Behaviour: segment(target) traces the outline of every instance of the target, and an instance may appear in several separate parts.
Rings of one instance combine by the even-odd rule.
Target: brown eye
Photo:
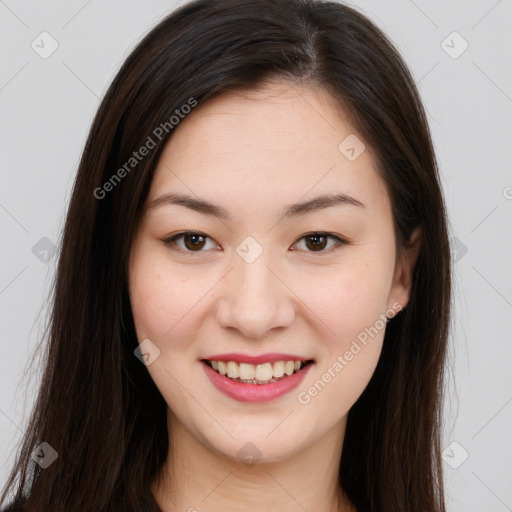
[[[219,248],[219,246],[213,242],[211,238],[200,232],[195,232],[190,231],[180,233],[168,239],[164,240],[165,245],[169,246],[175,251],[189,254],[196,253],[206,252],[205,247],[209,240],[213,248]],[[329,253],[338,246],[348,244],[349,242],[331,233],[318,232],[314,232],[305,235],[299,239],[299,242],[305,241],[306,252],[313,253]],[[334,241],[329,246],[329,240]]]
[[[321,235],[310,235],[306,237],[305,238],[306,242],[306,246],[313,251],[323,250],[325,248],[327,241],[328,237]]]
[[[332,250],[336,249],[336,247],[341,245],[348,244],[348,242],[340,237],[330,233],[320,232],[314,232],[304,235],[299,241],[299,243],[303,241],[306,248],[305,251],[307,252],[328,253]],[[335,241],[329,245],[329,240]]]
[[[201,249],[205,246],[205,239],[202,235],[196,234],[184,234],[183,237],[185,247],[190,250]]]
[[[202,233],[189,231],[180,233],[168,239],[164,240],[165,245],[170,246],[175,251],[187,253],[194,253],[207,252],[203,250],[207,244],[207,241],[211,240],[210,238]],[[214,248],[219,246],[212,242],[211,242]]]

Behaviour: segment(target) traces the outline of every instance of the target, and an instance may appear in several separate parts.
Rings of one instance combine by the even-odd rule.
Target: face
[[[169,421],[210,450],[235,460],[246,442],[256,446],[262,461],[282,460],[313,446],[327,433],[343,429],[348,411],[368,384],[380,356],[387,317],[393,317],[407,302],[412,260],[396,263],[395,238],[390,200],[370,147],[362,142],[327,92],[275,82],[253,92],[226,92],[196,109],[178,125],[164,149],[154,175],[142,221],[132,247],[129,270],[130,299],[139,343],[144,342],[157,357],[146,367],[169,407]],[[295,374],[265,385],[233,382],[238,372],[268,379],[268,369],[282,372],[280,360],[311,361]],[[231,379],[210,368],[204,360],[229,353],[233,362],[226,365]],[[161,198],[168,193],[214,204],[217,210],[182,201]],[[261,354],[266,361],[256,361],[262,366],[232,364]],[[339,194],[345,200],[310,203],[317,197]],[[296,203],[309,203],[309,207],[291,208]]]

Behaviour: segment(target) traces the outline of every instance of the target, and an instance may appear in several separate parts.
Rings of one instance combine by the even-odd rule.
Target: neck
[[[295,512],[300,509],[327,512],[357,512],[339,485],[339,466],[346,422],[346,418],[314,443],[297,453],[283,460],[267,462],[264,458],[253,464],[246,464],[239,460],[227,457],[202,443],[173,415],[169,413],[169,454],[165,465],[153,487],[153,494],[163,512],[189,511],[194,512],[215,512],[239,509],[242,503],[244,512],[254,512],[264,510],[278,510],[282,512]]]

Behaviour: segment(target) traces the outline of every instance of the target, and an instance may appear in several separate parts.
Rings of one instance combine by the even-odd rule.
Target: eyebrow
[[[166,205],[180,205],[186,207],[202,214],[225,220],[231,220],[231,216],[226,209],[208,201],[177,193],[169,193],[161,196],[150,202],[148,206],[148,210],[153,210]],[[281,213],[281,218],[288,218],[303,215],[330,207],[342,205],[350,205],[364,208],[366,206],[362,202],[350,196],[343,193],[332,193],[318,196],[310,200],[289,205],[286,206]]]

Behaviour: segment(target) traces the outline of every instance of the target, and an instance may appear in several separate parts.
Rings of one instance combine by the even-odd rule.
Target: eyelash
[[[349,244],[347,240],[328,232],[315,231],[315,232],[306,233],[297,240],[300,241],[309,237],[316,236],[333,239],[339,242],[329,249],[318,251],[305,251],[313,255],[317,254],[322,255],[329,254],[333,252],[341,246]],[[180,253],[192,256],[207,251],[203,250],[194,251],[179,249],[176,248],[176,241],[181,238],[187,235],[197,235],[206,239],[213,240],[208,236],[202,232],[192,231],[184,231],[164,240],[164,244],[173,250]]]

